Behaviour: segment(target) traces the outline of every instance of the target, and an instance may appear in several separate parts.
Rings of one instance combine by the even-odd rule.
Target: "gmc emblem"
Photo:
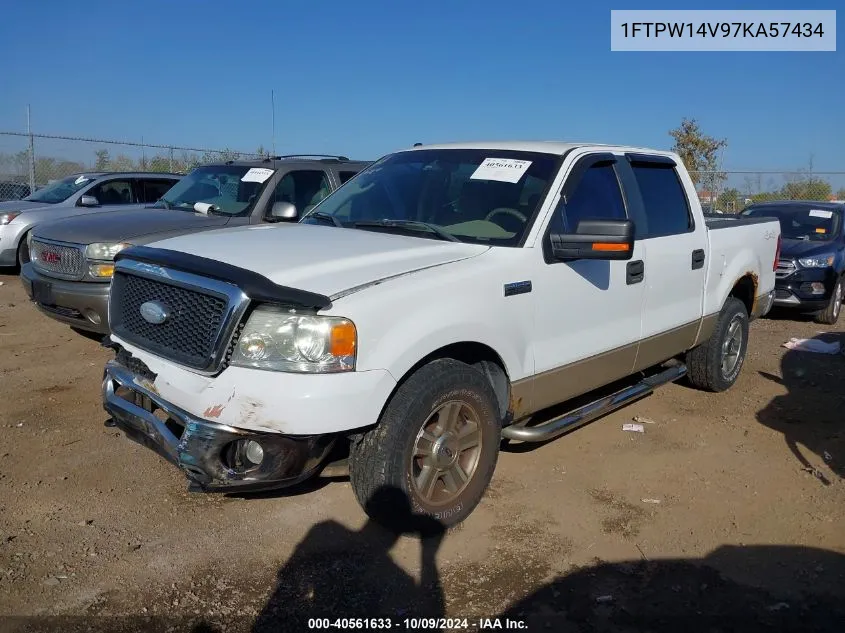
[[[61,262],[61,257],[59,253],[50,251],[43,251],[41,258],[45,263],[49,263],[54,264]]]

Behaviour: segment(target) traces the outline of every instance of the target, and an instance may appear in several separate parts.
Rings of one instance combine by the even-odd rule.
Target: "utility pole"
[[[35,191],[35,166],[34,143],[34,139],[31,128],[31,118],[30,105],[27,103],[27,133],[29,137],[29,185],[31,193]]]
[[[272,156],[276,156],[275,133],[275,111],[274,90],[271,89],[271,97],[272,119],[272,137],[271,141],[272,147]]]

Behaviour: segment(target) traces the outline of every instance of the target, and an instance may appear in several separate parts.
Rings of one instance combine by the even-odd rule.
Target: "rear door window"
[[[632,162],[631,167],[641,195],[647,220],[648,230],[644,238],[652,238],[685,233],[689,232],[693,227],[687,196],[674,166],[662,163]]]
[[[139,179],[137,189],[140,203],[155,203],[169,191],[177,181],[164,179]]]

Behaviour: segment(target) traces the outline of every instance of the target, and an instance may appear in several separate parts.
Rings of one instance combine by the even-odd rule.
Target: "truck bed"
[[[719,214],[705,214],[705,222],[708,229],[715,230],[740,226],[745,226],[757,224],[763,224],[771,222],[774,218],[764,217],[741,217],[737,215]]]

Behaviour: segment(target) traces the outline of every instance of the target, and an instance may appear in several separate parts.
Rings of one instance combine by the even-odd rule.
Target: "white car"
[[[698,387],[715,392],[730,388],[739,376],[748,345],[749,321],[771,308],[780,237],[777,219],[704,218],[690,177],[676,154],[629,147],[533,142],[425,145],[385,156],[330,195],[296,225],[248,227],[183,236],[120,252],[110,294],[111,343],[117,357],[105,367],[104,406],[125,433],[171,460],[204,490],[243,490],[290,485],[316,474],[334,443],[349,441],[351,482],[357,498],[374,519],[391,521],[391,508],[377,502],[379,489],[401,490],[415,509],[451,526],[466,518],[481,500],[494,472],[502,438],[525,442],[546,441],[685,375]],[[617,382],[619,386],[561,414],[561,404]]]

